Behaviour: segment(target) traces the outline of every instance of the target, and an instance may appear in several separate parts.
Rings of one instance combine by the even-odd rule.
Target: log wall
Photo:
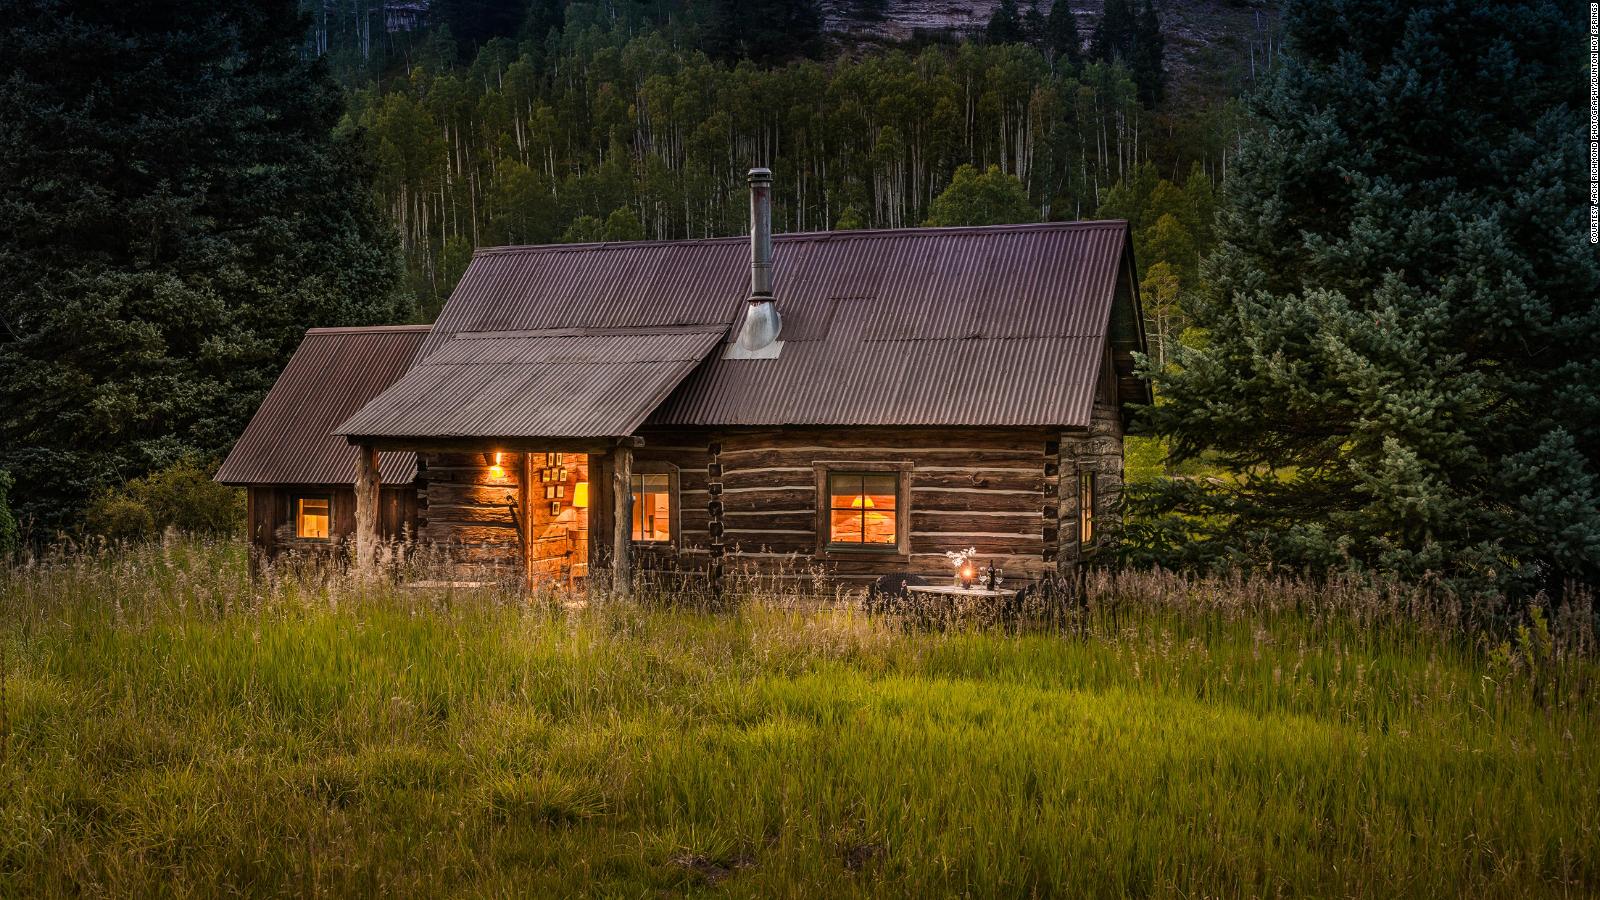
[[[1121,431],[1115,405],[1096,409],[1095,427],[1086,433],[1030,429],[783,429],[646,433],[644,446],[636,452],[636,466],[671,465],[679,475],[682,529],[671,553],[640,554],[639,569],[755,570],[798,578],[813,577],[818,570],[837,580],[863,582],[883,574],[906,572],[942,577],[950,574],[946,551],[975,547],[984,564],[993,561],[1013,581],[1034,580],[1077,561],[1077,476],[1085,466],[1097,471],[1101,516],[1109,516],[1121,481]],[[910,463],[907,494],[909,538],[905,553],[829,548],[819,531],[819,465],[852,463]]]
[[[431,453],[419,455],[418,498],[418,533],[423,540],[447,551],[453,561],[464,566],[513,571],[525,569],[533,578],[566,578],[574,566],[583,564],[586,553],[582,538],[586,514],[572,506],[576,484],[586,479],[587,458],[584,454],[563,453],[563,466],[566,470],[560,511],[552,515],[539,473],[545,468],[545,453],[501,453],[499,473],[493,471],[493,460],[480,453]]]
[[[247,488],[247,528],[253,551],[269,559],[287,551],[307,555],[333,555],[343,552],[347,543],[352,541],[355,528],[355,493],[350,485],[307,486],[293,485],[257,485]],[[379,522],[380,535],[386,540],[409,539],[417,535],[417,492],[410,486],[384,486],[380,493]],[[292,499],[301,495],[325,495],[331,498],[330,540],[308,540],[295,537]]]

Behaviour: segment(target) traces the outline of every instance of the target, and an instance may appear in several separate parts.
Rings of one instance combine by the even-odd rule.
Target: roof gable
[[[357,449],[332,433],[333,427],[382,391],[406,370],[428,332],[429,326],[384,326],[380,327],[310,329],[218,471],[215,480],[229,484],[343,484],[355,479]],[[415,478],[414,453],[380,453],[380,477],[383,484],[407,484]]]

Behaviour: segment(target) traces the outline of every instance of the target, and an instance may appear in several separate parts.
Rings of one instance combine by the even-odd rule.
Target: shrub
[[[152,536],[172,527],[188,533],[214,535],[232,535],[241,532],[245,511],[243,491],[214,482],[209,475],[210,467],[193,458],[186,457],[169,466],[128,482],[121,489],[107,489],[91,503],[86,515],[86,527],[92,533],[116,540],[135,539]]]
[[[17,549],[20,538],[20,530],[16,519],[9,506],[9,492],[14,483],[13,477],[8,471],[0,470],[0,559],[8,556]]]

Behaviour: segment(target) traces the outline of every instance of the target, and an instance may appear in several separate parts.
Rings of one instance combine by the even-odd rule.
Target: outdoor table
[[[1004,598],[1008,599],[1016,595],[1016,590],[992,589],[977,587],[968,588],[951,585],[907,585],[906,591],[917,594],[935,595],[959,598],[970,598],[977,599],[984,598],[995,599]]]

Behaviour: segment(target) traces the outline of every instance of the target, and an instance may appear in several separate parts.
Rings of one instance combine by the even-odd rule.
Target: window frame
[[[294,541],[310,541],[322,543],[331,542],[335,539],[334,495],[330,492],[291,492],[289,503],[289,515]],[[300,504],[306,500],[321,500],[327,503],[328,534],[324,537],[306,536],[301,534],[301,518]]]
[[[1098,488],[1096,481],[1096,472],[1091,468],[1081,468],[1079,472],[1078,485],[1078,537],[1080,548],[1093,548],[1098,538],[1096,507]]]
[[[681,523],[682,504],[679,483],[679,466],[663,461],[641,461],[636,459],[629,473],[629,514],[628,533],[631,544],[644,549],[676,549],[680,544],[682,532]],[[633,537],[632,525],[633,507],[633,478],[648,475],[667,475],[668,524],[670,535],[667,541],[638,539]]]
[[[858,558],[863,556],[876,558],[893,557],[909,559],[910,549],[911,477],[914,465],[911,460],[814,460],[816,505],[816,541],[818,558],[843,557]],[[891,544],[835,543],[832,539],[831,495],[828,488],[831,475],[879,475],[896,474],[895,542]]]

